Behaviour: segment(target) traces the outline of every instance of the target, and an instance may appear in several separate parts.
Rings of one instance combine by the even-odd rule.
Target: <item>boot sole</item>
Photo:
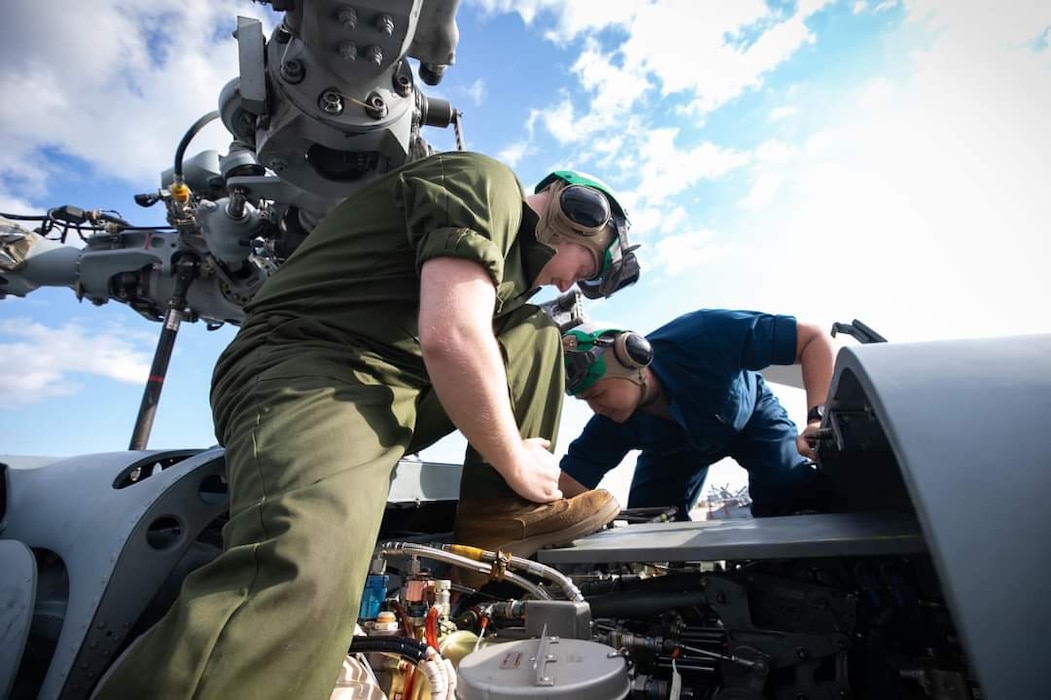
[[[527,558],[544,548],[568,544],[576,539],[596,532],[615,519],[621,510],[617,500],[611,498],[607,504],[593,514],[569,527],[556,531],[541,534],[507,543],[501,546],[500,550],[522,558]]]

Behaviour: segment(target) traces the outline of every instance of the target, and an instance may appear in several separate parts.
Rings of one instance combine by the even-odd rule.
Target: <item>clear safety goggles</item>
[[[624,288],[637,282],[640,275],[640,267],[635,252],[639,245],[632,246],[628,244],[627,227],[626,221],[617,218],[613,220],[616,229],[616,236],[610,245],[605,249],[598,276],[590,280],[579,281],[577,284],[583,295],[590,299],[605,298]]]

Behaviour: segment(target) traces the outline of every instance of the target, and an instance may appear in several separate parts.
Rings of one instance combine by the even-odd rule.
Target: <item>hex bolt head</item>
[[[346,5],[341,7],[338,13],[337,18],[341,26],[348,30],[353,30],[356,28],[357,20],[357,12],[352,6]]]
[[[358,54],[357,44],[354,42],[349,40],[345,40],[340,42],[338,50],[341,57],[342,58],[347,61],[355,61]]]
[[[280,70],[281,75],[288,83],[297,84],[303,80],[305,76],[305,68],[302,62],[295,58],[284,61],[281,65]]]
[[[377,45],[370,45],[365,49],[366,58],[371,62],[378,66],[382,64],[383,60],[383,50]]]
[[[319,97],[318,103],[320,108],[326,113],[332,115],[337,115],[342,113],[344,108],[343,98],[339,93],[333,90],[325,90]]]
[[[380,32],[382,34],[387,37],[391,37],[394,31],[395,25],[392,17],[388,14],[383,13],[376,17],[376,27]]]

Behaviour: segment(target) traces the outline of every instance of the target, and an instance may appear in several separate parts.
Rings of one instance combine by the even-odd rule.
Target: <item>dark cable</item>
[[[0,212],[0,216],[13,220],[40,221],[44,221],[48,219],[48,215],[19,215]]]
[[[189,144],[196,134],[209,122],[219,117],[218,111],[211,111],[198,119],[183,136],[176,150],[174,160],[174,177],[177,182],[182,180],[183,170],[183,158],[186,150]]]
[[[364,652],[384,652],[396,654],[414,663],[421,663],[426,657],[427,644],[413,638],[397,637],[372,637],[354,636],[348,649],[349,653]]]

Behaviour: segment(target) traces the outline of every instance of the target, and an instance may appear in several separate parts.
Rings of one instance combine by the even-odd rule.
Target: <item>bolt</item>
[[[278,157],[272,157],[267,164],[267,167],[277,174],[280,174],[288,168],[288,163],[284,158]]]
[[[288,82],[292,84],[296,84],[302,81],[305,75],[305,69],[302,62],[297,59],[288,59],[281,64],[280,71],[282,77]]]
[[[340,42],[338,50],[340,55],[344,60],[351,61],[356,60],[358,51],[356,43],[349,40]]]
[[[374,119],[381,119],[386,116],[388,112],[387,107],[382,97],[378,94],[374,92],[368,95],[365,100],[365,112]]]
[[[380,14],[376,19],[376,26],[380,33],[387,37],[391,37],[395,27],[393,19],[389,14]]]
[[[357,18],[356,10],[350,6],[343,6],[338,13],[338,21],[344,28],[351,31],[356,28]]]
[[[365,54],[368,60],[378,66],[382,64],[383,60],[383,53],[381,48],[377,45],[371,45],[366,48]]]
[[[803,647],[799,647],[796,651],[797,657],[802,660],[809,659],[810,655],[809,651]]]
[[[344,108],[342,96],[337,92],[333,90],[325,90],[319,97],[319,105],[322,110],[328,114],[335,115],[341,114]]]

